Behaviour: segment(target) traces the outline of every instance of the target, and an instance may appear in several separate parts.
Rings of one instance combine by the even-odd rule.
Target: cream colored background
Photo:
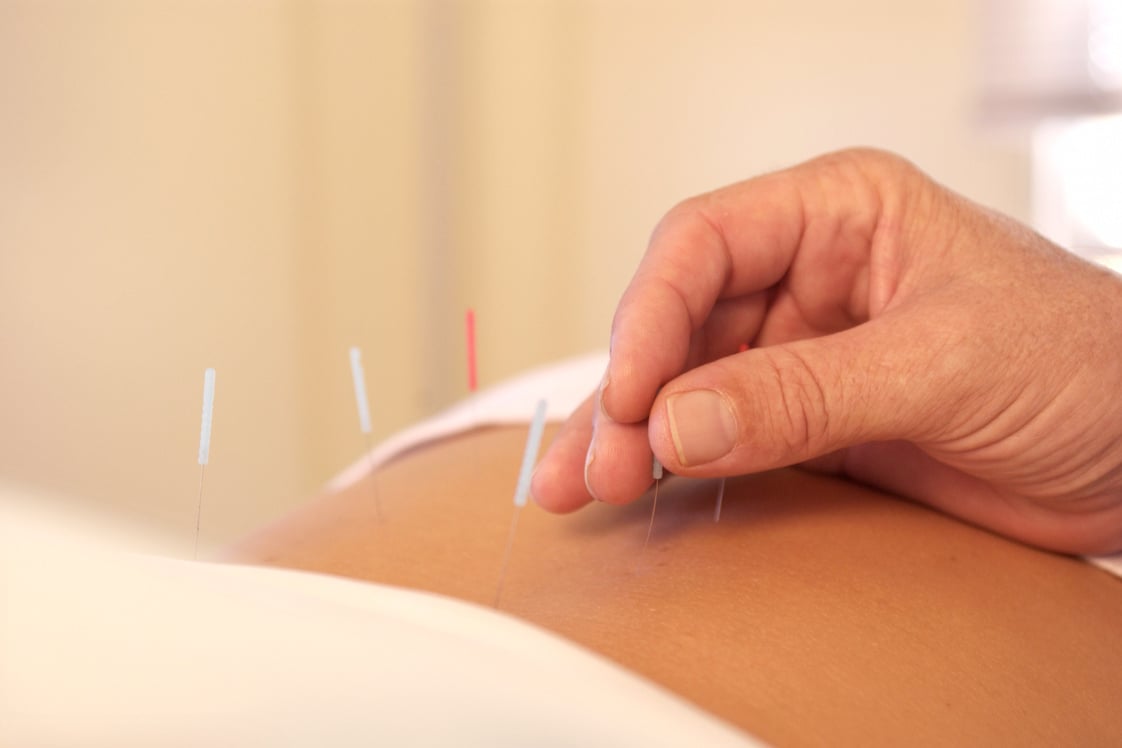
[[[1025,219],[1028,213],[1028,154],[1019,144],[985,139],[972,124],[975,73],[974,12],[970,0],[922,3],[749,0],[372,0],[368,2],[260,2],[221,0],[0,1],[0,480],[130,514],[191,546],[198,470],[195,461],[203,368],[218,369],[214,439],[206,477],[202,545],[213,548],[306,497],[361,450],[346,359],[348,345],[362,345],[379,436],[449,404],[464,392],[462,314],[468,304],[478,308],[481,377],[486,384],[533,364],[604,345],[613,306],[661,213],[684,196],[844,145],[871,144],[899,151],[968,195]]]

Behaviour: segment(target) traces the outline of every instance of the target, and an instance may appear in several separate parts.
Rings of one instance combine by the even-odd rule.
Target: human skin
[[[1122,615],[1122,582],[1083,561],[1030,548],[931,510],[838,478],[788,468],[728,480],[719,523],[713,520],[718,481],[671,478],[662,483],[653,533],[645,545],[652,496],[626,506],[597,504],[581,512],[555,517],[530,504],[521,511],[498,608],[586,647],[775,746],[1118,745],[1122,737],[1117,685],[1122,659],[1116,636]],[[228,549],[226,560],[323,572],[443,594],[490,607],[494,602],[513,512],[512,497],[526,437],[526,426],[483,430],[419,447],[352,485],[324,494]],[[520,684],[556,699],[545,684]]]
[[[612,325],[610,365],[601,386],[567,422],[536,472],[531,492],[541,506],[553,512],[571,512],[596,498],[616,505],[634,501],[650,486],[652,453],[673,474],[695,477],[733,476],[798,464],[852,479],[920,502],[1025,543],[1067,553],[1110,553],[1122,546],[1122,279],[1065,251],[1007,217],[996,214],[937,184],[910,163],[889,153],[851,149],[689,199],[666,214],[619,305]]]

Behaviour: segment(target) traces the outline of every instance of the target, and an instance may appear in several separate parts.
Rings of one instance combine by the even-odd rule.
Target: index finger
[[[856,222],[865,224],[871,237],[879,215],[880,202],[862,159],[869,154],[847,153],[821,158],[787,170],[751,179],[683,202],[668,213],[655,230],[646,253],[621,300],[613,320],[608,380],[603,396],[603,407],[609,418],[626,424],[646,419],[660,387],[684,371],[693,334],[701,328],[718,300],[765,290],[781,281],[805,241],[825,242]]]

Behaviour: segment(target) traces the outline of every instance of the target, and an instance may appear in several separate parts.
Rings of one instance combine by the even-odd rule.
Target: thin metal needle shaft
[[[722,478],[720,482],[716,501],[716,505],[714,517],[714,522],[716,523],[720,521],[723,499],[725,493],[726,483],[726,479]]]
[[[497,609],[499,605],[503,588],[519,517],[521,507],[517,507],[513,515],[512,522],[509,531],[500,571],[500,575],[493,603],[493,607]]]
[[[376,519],[379,523],[383,521],[383,516],[380,501],[380,493],[378,485],[377,465],[373,456],[373,448],[371,436],[368,432],[365,437],[367,456],[371,477],[376,513]]]
[[[655,487],[649,524],[643,548],[644,552],[649,543],[653,529],[658,500],[660,483],[663,476],[663,467],[656,457],[654,458],[652,466],[652,476],[655,481]]]
[[[530,426],[514,498],[514,513],[505,549],[493,606],[497,609],[499,604],[508,566],[518,521],[521,510],[528,500],[533,468],[540,446],[544,430],[547,411],[547,402],[539,399]]]
[[[198,554],[198,549],[201,521],[201,513],[203,486],[206,464],[200,465],[200,476],[198,490],[194,544],[194,549],[193,558],[197,560]]]
[[[365,380],[365,373],[361,361],[361,351],[356,345],[349,349],[349,354],[360,430],[364,435],[367,457],[370,466],[376,512],[376,518],[379,523],[382,519],[379,494],[377,484],[376,465],[373,461],[371,435],[372,429]]]
[[[197,505],[194,550],[194,558],[197,559],[200,530],[203,483],[205,468],[209,461],[216,374],[214,368],[207,368],[204,373],[203,403],[202,407],[198,461],[200,468],[200,475]]]

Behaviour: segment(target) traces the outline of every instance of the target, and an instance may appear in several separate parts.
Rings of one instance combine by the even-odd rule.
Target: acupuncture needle
[[[468,392],[469,399],[477,393],[478,387],[476,330],[476,316],[473,308],[468,308],[465,313],[465,337],[466,369]],[[473,440],[475,454],[476,472],[476,479],[479,479],[481,467],[483,463],[480,444],[478,438]],[[481,425],[478,412],[480,407],[477,402],[472,402],[470,406],[470,418],[473,428],[477,428]]]
[[[202,411],[198,457],[200,468],[196,516],[196,523],[194,543],[194,558],[198,559],[198,549],[201,521],[201,512],[205,469],[209,459],[209,455],[212,427],[215,384],[215,368],[207,368],[204,373],[204,383]]]
[[[349,352],[351,369],[360,429],[364,437],[367,459],[369,464],[375,502],[376,517],[378,521],[382,521],[382,514],[379,493],[377,485],[377,467],[374,461],[371,437],[372,432],[364,369],[361,362],[361,350],[356,346],[352,346]]]
[[[653,498],[650,519],[643,549],[645,551],[649,543],[653,529],[658,500],[660,483],[664,473],[663,466],[655,456],[652,463],[652,477],[655,482],[654,496]]]
[[[477,365],[475,311],[470,308],[466,310],[465,319],[466,348],[468,387],[469,393],[474,394],[477,390],[478,384]]]
[[[521,510],[527,503],[534,464],[535,464],[543,435],[546,417],[547,401],[543,399],[538,401],[528,434],[514,499],[514,511],[501,566],[493,607],[498,608],[508,567],[514,539]]]

